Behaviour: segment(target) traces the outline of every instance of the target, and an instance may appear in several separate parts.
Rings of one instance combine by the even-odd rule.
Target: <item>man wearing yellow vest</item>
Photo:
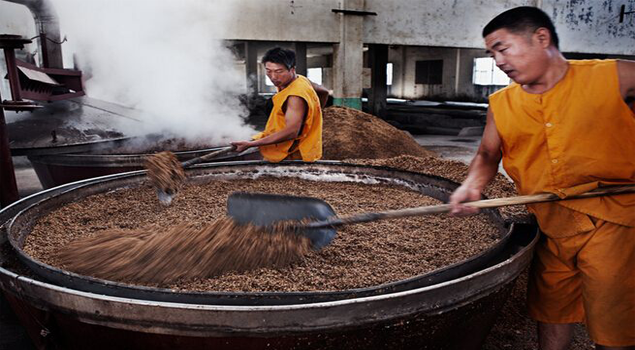
[[[551,192],[563,198],[591,190],[601,185],[618,184],[635,184],[635,115],[628,105],[635,97],[635,62],[620,60],[566,60],[559,51],[557,34],[549,16],[535,7],[519,7],[504,12],[492,20],[482,31],[487,51],[514,83],[490,96],[487,122],[482,140],[466,179],[450,198],[454,215],[468,215],[477,211],[460,203],[479,199],[482,191],[496,173],[500,161],[522,195]],[[530,272],[528,291],[528,308],[531,317],[538,321],[538,336],[540,349],[567,349],[570,345],[574,323],[584,322],[591,339],[597,344],[596,349],[635,349],[635,193],[613,196],[529,205],[528,209],[535,215],[542,232]]]
[[[321,109],[328,97],[328,91],[322,87],[310,81],[305,77],[295,73],[295,55],[293,51],[281,48],[275,48],[266,52],[262,60],[267,75],[279,91],[272,97],[273,107],[264,131],[254,136],[251,141],[242,141],[232,142],[238,152],[254,147],[259,147],[260,152],[264,159],[271,162],[279,162],[283,160],[302,160],[310,162],[320,159],[322,155],[322,113]]]

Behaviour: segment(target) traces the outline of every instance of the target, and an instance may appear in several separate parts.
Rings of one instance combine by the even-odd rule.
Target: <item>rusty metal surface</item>
[[[19,35],[9,34],[0,34],[0,48],[6,48],[19,49],[23,48],[24,44],[27,44],[33,42],[29,39],[26,39]]]
[[[23,98],[41,101],[54,101],[83,96],[85,95],[82,79],[82,72],[70,69],[50,68],[41,68],[35,65],[25,62],[16,59],[14,63],[21,74],[20,79],[21,89],[20,93]]]
[[[35,349],[31,342],[30,338],[25,328],[21,325],[25,323],[17,317],[10,304],[1,291],[0,292],[0,350],[30,350]]]
[[[19,199],[18,191],[13,162],[9,145],[8,135],[4,111],[2,107],[0,107],[0,208],[5,207]],[[0,101],[3,99],[0,95]]]
[[[46,312],[33,306],[24,300],[11,296],[11,305],[17,312],[22,323],[29,326],[30,334],[35,343],[42,347],[70,349],[213,349],[394,349],[458,349],[463,350],[480,349],[494,321],[496,315],[509,295],[511,283],[498,290],[467,305],[439,314],[419,313],[387,321],[358,326],[343,326],[336,330],[295,333],[279,332],[261,335],[236,335],[230,334],[214,337],[171,335],[132,331],[102,326],[80,321],[70,315],[54,311]]]
[[[6,47],[3,49],[5,58],[11,94],[11,99],[14,101],[22,101],[19,73],[16,64],[16,60],[14,48]]]

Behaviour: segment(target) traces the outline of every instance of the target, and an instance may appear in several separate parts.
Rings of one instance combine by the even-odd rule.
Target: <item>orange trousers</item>
[[[528,290],[528,308],[531,317],[538,321],[546,323],[585,323],[590,337],[597,344],[608,346],[635,346],[635,228],[618,225],[591,217],[596,229],[569,237],[559,238],[551,238],[543,234],[536,248],[536,252],[530,272]]]

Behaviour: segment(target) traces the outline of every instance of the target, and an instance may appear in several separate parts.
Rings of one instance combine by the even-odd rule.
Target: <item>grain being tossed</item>
[[[177,158],[172,152],[166,151],[148,156],[145,163],[146,168],[148,172],[148,176],[153,186],[157,191],[160,200],[165,197],[161,195],[162,193],[167,194],[170,198],[176,194],[186,177],[183,168]],[[162,203],[168,205],[171,203],[162,200]]]
[[[70,271],[103,279],[133,283],[145,283],[160,284],[195,278],[209,278],[231,271],[241,272],[256,268],[285,266],[298,260],[311,251],[310,239],[295,233],[290,223],[280,223],[266,232],[262,228],[251,225],[239,225],[229,218],[221,218],[202,226],[185,222],[168,228],[154,226],[133,230],[112,230],[103,232],[98,235],[74,241],[60,251],[56,258]]]

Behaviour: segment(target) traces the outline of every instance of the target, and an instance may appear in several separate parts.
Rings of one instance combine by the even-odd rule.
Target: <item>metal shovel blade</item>
[[[229,196],[227,204],[228,215],[241,224],[246,224],[250,223],[259,226],[267,226],[279,221],[290,220],[299,220],[308,219],[322,221],[337,215],[329,204],[321,200],[315,198],[253,193],[236,192]],[[327,245],[332,241],[336,234],[335,228],[320,228],[318,229],[303,229],[301,233],[310,239],[312,244],[313,249],[318,250]]]
[[[174,194],[171,194],[157,188],[156,190],[157,196],[161,204],[165,206],[169,206],[173,200]]]

